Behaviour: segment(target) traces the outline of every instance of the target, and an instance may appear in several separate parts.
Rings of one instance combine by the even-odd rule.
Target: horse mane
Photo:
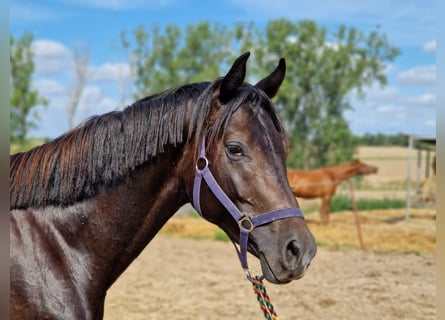
[[[226,130],[230,117],[244,101],[257,101],[260,97],[268,99],[264,92],[250,85],[243,85],[239,90],[239,94],[229,102],[221,116],[212,124],[207,120],[212,104],[213,92],[220,79],[212,83],[206,82],[190,84],[141,99],[121,111],[114,111],[93,117],[74,129],[45,144],[34,148],[27,152],[19,153],[10,156],[10,209],[22,209],[30,207],[40,207],[49,205],[66,206],[95,196],[101,187],[115,184],[134,172],[143,163],[151,161],[160,153],[165,152],[168,145],[178,146],[198,133],[210,131],[209,145]],[[183,137],[185,113],[188,103],[193,103],[187,137]],[[277,130],[282,128],[271,103],[262,104],[268,109]]]

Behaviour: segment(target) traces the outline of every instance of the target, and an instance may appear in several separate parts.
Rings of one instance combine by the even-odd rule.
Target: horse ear
[[[270,75],[258,82],[255,86],[256,87],[262,90],[267,94],[269,98],[273,98],[277,93],[283,81],[285,76],[286,68],[285,59],[281,58],[278,65],[275,69]]]
[[[242,55],[236,59],[231,68],[227,74],[222,80],[220,87],[219,99],[222,103],[226,103],[228,101],[234,96],[235,92],[238,88],[244,81],[245,76],[246,72],[246,62],[250,55],[250,52],[247,52]]]

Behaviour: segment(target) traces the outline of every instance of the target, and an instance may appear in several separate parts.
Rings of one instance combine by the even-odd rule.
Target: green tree
[[[228,29],[216,23],[201,22],[182,29],[174,25],[168,25],[162,30],[154,24],[148,32],[142,25],[135,29],[130,38],[124,31],[121,35],[122,46],[128,51],[130,68],[134,77],[137,98],[194,81],[212,80],[224,73],[235,57],[246,51],[254,52],[249,64],[249,78],[252,83],[268,74],[276,65],[279,57],[285,57],[287,66],[286,78],[275,101],[290,138],[291,150],[288,161],[289,166],[304,169],[308,169],[351,160],[360,139],[353,135],[343,114],[352,107],[348,98],[354,91],[364,98],[364,88],[376,83],[386,85],[385,62],[393,60],[399,53],[398,49],[390,45],[386,37],[375,30],[366,35],[351,27],[341,26],[330,35],[325,28],[319,26],[313,21],[302,21],[295,23],[285,19],[270,20],[264,29],[259,29],[252,23],[239,23]]]
[[[37,90],[32,88],[32,75],[34,71],[34,66],[32,46],[33,36],[31,32],[25,32],[20,38],[16,39],[11,35],[10,38],[10,62],[11,66],[10,79],[11,83],[10,106],[10,130],[11,140],[22,145],[25,141],[29,129],[35,127],[38,120],[40,119],[37,111],[33,110],[36,106],[41,105],[47,106],[48,100],[40,96]]]
[[[233,54],[230,49],[232,34],[228,29],[216,23],[201,22],[193,25],[188,25],[183,31],[177,25],[168,25],[161,30],[157,25],[152,25],[148,32],[144,26],[139,26],[128,36],[126,31],[121,32],[121,43],[124,49],[129,51],[129,62],[136,90],[135,99],[170,88],[179,86],[186,83],[210,80],[220,76],[220,68],[222,63],[229,63]]]
[[[356,92],[363,98],[363,88],[377,83],[384,86],[387,80],[385,74],[385,62],[393,60],[399,53],[398,49],[390,45],[386,37],[375,30],[366,35],[351,27],[341,26],[330,35],[325,28],[319,26],[313,21],[306,20],[295,23],[285,19],[268,21],[264,34],[255,50],[255,55],[260,68],[266,72],[271,69],[279,57],[285,57],[287,66],[286,77],[277,97],[276,102],[289,135],[291,144],[291,151],[288,162],[289,166],[304,169],[310,169],[321,166],[346,161],[351,159],[359,142],[358,138],[353,136],[344,115],[345,111],[352,108],[348,100],[349,94]]]
[[[408,146],[408,136],[403,133],[392,134],[386,135],[382,133],[373,134],[366,132],[360,139],[360,143],[364,145],[375,146]]]

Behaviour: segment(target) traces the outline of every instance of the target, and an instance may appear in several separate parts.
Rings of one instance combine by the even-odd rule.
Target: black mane
[[[209,124],[207,120],[212,104],[212,95],[219,82],[218,80],[212,83],[205,82],[186,85],[176,89],[147,97],[137,101],[122,111],[115,111],[91,118],[76,128],[45,144],[23,153],[18,153],[10,157],[10,209],[19,209],[52,205],[69,205],[96,195],[100,186],[113,184],[121,180],[145,162],[150,161],[158,154],[164,152],[167,145],[178,146],[195,135],[210,130],[209,147],[213,140],[224,132],[231,115],[242,103],[247,101],[256,105],[260,99],[267,99],[266,107],[274,122],[277,129],[281,130],[281,125],[267,96],[261,91],[250,85],[243,85],[239,90],[239,94],[229,102],[220,118],[213,124]],[[188,129],[187,137],[183,136],[185,115],[187,104],[193,103],[191,118]]]

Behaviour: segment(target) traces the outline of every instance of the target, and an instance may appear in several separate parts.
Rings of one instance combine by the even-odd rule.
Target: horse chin
[[[272,283],[277,284],[286,284],[292,281],[293,280],[292,278],[284,277],[280,277],[276,275],[270,266],[270,265],[267,259],[263,253],[261,253],[260,256],[259,255],[262,271],[262,272],[266,280]]]

